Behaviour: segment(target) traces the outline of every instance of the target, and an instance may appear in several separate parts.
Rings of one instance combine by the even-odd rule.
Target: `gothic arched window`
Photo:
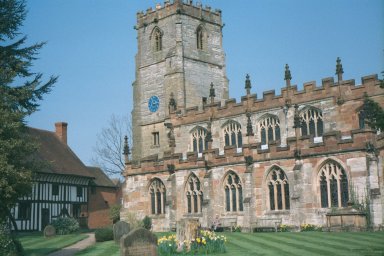
[[[289,185],[287,177],[284,171],[278,167],[274,167],[269,173],[267,177],[267,181],[269,200],[269,210],[290,210],[290,202]]]
[[[301,132],[302,136],[308,135],[312,135],[315,137],[319,137],[323,135],[323,118],[322,111],[318,109],[310,107],[311,108],[306,108],[305,110],[300,113],[301,123]]]
[[[242,184],[238,175],[231,171],[227,175],[224,180],[225,203],[225,209],[230,212],[243,211],[243,195]]]
[[[187,208],[187,212],[190,213],[198,213],[202,212],[203,193],[201,188],[201,184],[200,181],[196,175],[192,174],[191,174],[187,181],[185,191]]]
[[[153,49],[154,51],[158,51],[162,50],[162,34],[161,30],[157,27],[153,30],[151,37],[151,38],[153,41]]]
[[[196,31],[196,37],[197,49],[202,50],[203,50],[204,46],[204,31],[202,26],[199,26]]]
[[[201,153],[208,148],[207,131],[205,128],[198,126],[199,127],[195,127],[191,132],[191,142],[193,150],[193,152]]]
[[[345,171],[340,164],[334,161],[327,161],[322,167],[319,172],[318,179],[320,191],[320,200],[322,208],[337,207],[346,207],[349,197],[348,185],[348,181],[347,176]]]
[[[237,122],[233,121],[229,121],[223,126],[224,138],[225,142],[225,146],[236,145],[237,149],[238,148],[242,147],[242,138],[241,125]]]
[[[271,141],[275,141],[280,140],[280,125],[278,117],[271,115],[267,115],[266,117],[262,118],[262,119],[258,124],[260,133],[261,143],[263,145],[269,144]]]
[[[149,187],[149,192],[151,200],[151,214],[164,214],[165,212],[166,191],[166,189],[163,183],[160,179],[156,178],[151,182],[151,183]]]

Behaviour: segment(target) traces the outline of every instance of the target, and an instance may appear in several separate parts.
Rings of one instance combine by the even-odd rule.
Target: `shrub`
[[[104,228],[100,229],[96,229],[95,232],[95,236],[96,242],[100,242],[109,241],[113,240],[113,232],[112,228]]]
[[[109,214],[109,218],[112,220],[113,224],[114,224],[120,220],[120,215],[121,205],[117,204],[115,205],[113,205],[110,209]]]
[[[148,230],[151,230],[152,226],[152,221],[150,217],[146,216],[145,216],[142,222],[143,223],[143,227]]]
[[[20,242],[13,236],[12,235],[8,227],[4,224],[0,224],[0,255],[9,256],[20,256],[24,255],[24,251],[22,246]]]
[[[55,227],[57,235],[58,234],[61,235],[69,234],[77,231],[78,229],[79,231],[79,224],[77,220],[71,217],[60,217],[50,223]]]

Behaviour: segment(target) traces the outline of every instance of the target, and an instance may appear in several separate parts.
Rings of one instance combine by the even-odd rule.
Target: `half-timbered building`
[[[108,225],[109,221],[107,216],[101,216],[90,214],[90,205],[97,205],[98,201],[102,201],[106,208],[116,203],[116,189],[108,178],[101,175],[99,170],[85,166],[67,144],[67,123],[61,122],[55,124],[57,130],[54,132],[32,128],[28,128],[30,133],[39,143],[39,148],[36,155],[39,160],[41,160],[43,167],[34,176],[34,182],[30,194],[20,198],[17,204],[12,210],[17,226],[18,230],[27,231],[40,231],[55,219],[61,216],[75,217],[79,222],[80,226],[87,227],[89,222],[96,223],[104,223]],[[101,196],[96,196],[98,187],[108,187],[111,189],[107,193]],[[110,199],[105,200],[106,195]]]

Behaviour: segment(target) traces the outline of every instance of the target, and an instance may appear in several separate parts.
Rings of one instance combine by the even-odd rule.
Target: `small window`
[[[83,190],[81,186],[77,186],[77,197],[82,197],[83,195]]]
[[[52,184],[52,195],[56,196],[59,195],[59,185],[57,184]]]
[[[365,127],[365,112],[364,110],[360,110],[358,114],[359,123],[359,127],[360,129],[364,129]]]
[[[160,145],[159,140],[159,132],[154,132],[152,133],[153,137],[153,144],[154,146],[158,146]]]
[[[203,36],[204,38],[203,30],[201,26],[199,26],[196,32],[197,45],[197,49],[202,50],[203,50]]]
[[[72,212],[72,216],[75,218],[79,218],[81,214],[81,205],[79,204],[73,204]]]
[[[30,220],[31,216],[31,203],[29,202],[22,202],[18,204],[20,205],[19,206],[18,219],[26,220]]]

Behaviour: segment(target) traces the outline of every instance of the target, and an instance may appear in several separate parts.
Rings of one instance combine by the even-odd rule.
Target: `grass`
[[[56,251],[62,248],[66,247],[86,238],[88,235],[82,234],[59,235],[54,237],[49,238],[45,238],[41,233],[32,234],[24,235],[20,236],[19,239],[25,251],[25,254],[31,256],[40,256],[47,255],[52,252]]]
[[[286,256],[297,255],[316,256],[314,255],[357,256],[368,255],[373,256],[384,255],[384,232],[342,232],[338,233],[320,232],[306,232],[296,233],[292,232],[274,233],[255,233],[251,234],[243,233],[226,233],[227,239],[227,253],[222,255],[238,256],[259,255],[282,255]],[[97,244],[75,255],[92,256],[99,256],[103,255],[114,256],[119,256],[119,245],[111,241]]]

